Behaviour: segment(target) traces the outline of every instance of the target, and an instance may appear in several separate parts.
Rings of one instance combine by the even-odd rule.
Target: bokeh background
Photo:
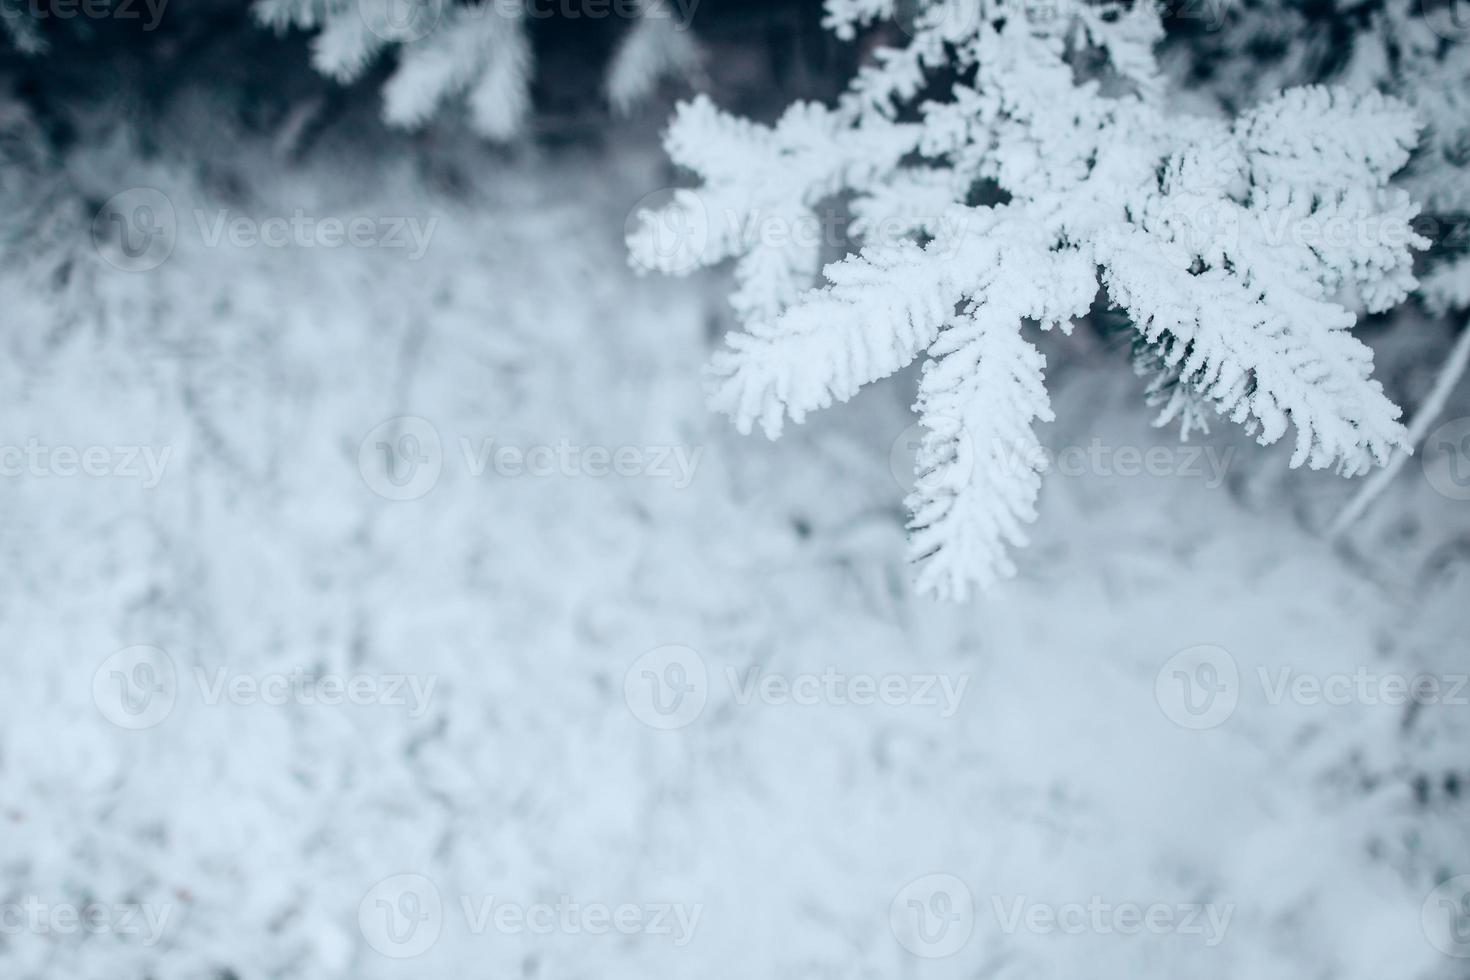
[[[657,141],[674,99],[698,86],[726,107],[767,119],[795,98],[829,99],[866,53],[823,34],[817,4],[703,0],[689,22],[705,54],[699,78],[664,85],[628,113],[609,109],[602,75],[628,19],[552,16],[533,22],[534,108],[526,133],[505,144],[479,138],[452,109],[411,133],[382,124],[379,67],[347,86],[312,71],[307,37],[263,30],[243,3],[174,0],[152,31],[113,15],[44,22],[45,54],[7,48],[0,63],[0,311],[0,612],[9,695],[0,714],[0,976],[22,980],[224,980],[469,977],[1461,978],[1470,975],[1467,820],[1470,390],[1454,392],[1441,431],[1347,536],[1321,533],[1355,488],[1334,476],[1298,472],[1227,425],[1183,445],[1151,423],[1119,324],[1103,313],[1044,344],[1058,420],[1041,431],[1056,460],[1018,577],[968,606],[914,599],[902,558],[915,377],[903,374],[772,442],[740,436],[704,406],[702,366],[730,323],[725,273],[645,278],[629,267],[622,236],[639,201],[679,184]],[[1411,307],[1360,327],[1400,405],[1423,400],[1458,322]],[[255,241],[267,221],[368,221],[366,245]],[[1435,697],[1394,698],[1393,679],[1438,685]],[[172,220],[162,245],[127,236]]]

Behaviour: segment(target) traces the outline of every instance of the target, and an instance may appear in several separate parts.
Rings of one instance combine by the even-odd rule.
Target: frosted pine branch
[[[385,121],[395,126],[416,129],[457,99],[463,99],[474,131],[494,140],[510,140],[523,132],[531,109],[532,52],[525,21],[530,5],[486,0],[405,4],[400,0],[254,0],[255,19],[280,32],[295,28],[312,33],[312,64],[319,72],[345,84],[359,78],[380,58],[396,58],[396,67],[383,88]],[[687,25],[677,24],[666,8],[649,5],[635,22],[608,68],[607,93],[616,110],[625,111],[652,94],[659,81],[670,78],[693,79],[700,70],[702,54]]]
[[[1143,351],[1169,393],[1164,415],[1198,428],[1205,407],[1242,425],[1264,445],[1296,432],[1292,462],[1353,474],[1384,463],[1404,439],[1398,411],[1371,376],[1372,353],[1350,334],[1357,308],[1385,311],[1414,291],[1412,251],[1428,244],[1409,227],[1418,209],[1389,183],[1418,137],[1412,112],[1394,98],[1320,87],[1293,89],[1233,120],[1167,115],[1152,49],[1162,30],[1151,8],[1093,4],[1063,16],[1022,3],[928,3],[904,24],[914,35],[905,49],[880,49],[833,111],[798,104],[772,128],[729,117],[703,98],[680,108],[665,143],[673,160],[701,179],[629,237],[635,265],[681,271],[734,258],[740,285],[734,304],[744,326],[712,360],[713,404],[746,432],[758,423],[769,436],[928,353],[917,409],[928,433],[919,457],[920,488],[911,498],[911,553],[921,590],[957,599],[1015,569],[1006,549],[1022,543],[1040,485],[1033,421],[1049,417],[1039,352],[1021,333],[1086,314],[1098,289],[1133,318]],[[793,222],[846,197],[862,251],[827,267],[823,287],[802,289],[814,256],[779,251],[740,230],[762,216]],[[895,10],[881,0],[829,0],[828,25],[844,38]],[[673,218],[707,224],[704,240],[660,264],[654,232]],[[941,64],[960,73],[948,97],[900,114]],[[973,203],[977,188],[999,203]]]
[[[662,80],[669,79],[695,80],[702,72],[704,54],[690,32],[666,16],[651,16],[648,7],[644,6],[636,23],[621,41],[609,66],[606,84],[607,97],[614,111],[624,115],[651,96]]]

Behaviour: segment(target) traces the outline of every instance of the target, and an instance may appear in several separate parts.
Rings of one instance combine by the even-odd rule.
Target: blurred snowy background
[[[774,441],[740,435],[706,408],[701,369],[730,323],[725,272],[673,279],[635,275],[622,239],[639,200],[681,183],[657,142],[673,97],[699,85],[725,105],[768,118],[794,97],[829,98],[860,56],[822,34],[816,7],[705,2],[690,19],[703,51],[699,76],[649,91],[624,115],[607,110],[601,72],[630,25],[616,16],[533,23],[535,74],[525,133],[488,143],[454,111],[409,134],[381,124],[381,76],[344,87],[312,71],[305,37],[264,32],[239,4],[178,4],[149,31],[112,16],[41,19],[46,53],[7,52],[0,78],[3,355],[0,359],[0,609],[10,694],[0,715],[0,976],[17,980],[225,980],[469,977],[1463,978],[1470,975],[1470,656],[1469,388],[1454,390],[1438,433],[1354,528],[1334,544],[1321,533],[1355,484],[1294,469],[1228,424],[1186,444],[1154,427],[1115,324],[1102,314],[1043,345],[1058,420],[1039,430],[1054,461],[1018,577],[964,606],[914,597],[905,565],[902,496],[912,478],[914,373],[900,374]],[[1390,396],[1410,408],[1426,396],[1460,322],[1411,306],[1360,325]]]

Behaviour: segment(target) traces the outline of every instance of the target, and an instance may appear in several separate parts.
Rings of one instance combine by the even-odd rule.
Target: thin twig
[[[1409,456],[1426,435],[1429,428],[1442,412],[1450,394],[1470,363],[1470,322],[1462,329],[1429,394],[1415,415],[1407,430],[1404,448],[1397,451],[1387,465],[1370,476],[1333,523],[1329,531],[1329,537],[1336,538],[1343,534],[1355,523],[1395,477]]]

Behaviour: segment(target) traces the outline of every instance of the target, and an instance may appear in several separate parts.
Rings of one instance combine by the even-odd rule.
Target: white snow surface
[[[638,279],[623,258],[624,220],[640,196],[666,182],[652,145],[584,158],[476,162],[455,196],[409,159],[327,161],[254,181],[243,202],[229,202],[186,167],[144,166],[124,152],[73,163],[101,198],[127,185],[160,187],[177,207],[180,233],[170,260],[148,274],[113,271],[83,241],[64,296],[7,272],[4,443],[168,449],[162,477],[4,476],[0,601],[11,689],[0,723],[0,904],[137,906],[165,919],[159,934],[31,928],[0,933],[0,977],[122,980],[663,977],[858,978],[1448,978],[1458,964],[1428,937],[1420,913],[1436,881],[1470,871],[1464,799],[1438,790],[1446,772],[1466,770],[1467,707],[1271,702],[1260,676],[1464,672],[1464,554],[1467,505],[1431,493],[1415,463],[1361,541],[1402,561],[1352,561],[1313,535],[1295,510],[1350,488],[1294,472],[1221,426],[1203,445],[1231,456],[1222,484],[1200,475],[1049,474],[1020,576],[966,606],[913,597],[890,449],[912,423],[913,377],[897,378],[771,442],[739,435],[706,408],[701,367],[728,321],[721,278]],[[1119,351],[1080,357],[1047,347],[1058,421],[1042,430],[1047,446],[1166,446]],[[422,259],[392,249],[207,246],[192,209],[258,217],[307,212],[438,219]],[[475,474],[462,446],[666,447],[700,455],[688,486],[660,476]],[[247,681],[293,673],[433,683],[427,705],[208,702],[218,670]],[[746,698],[739,682],[753,668],[766,674],[919,679],[965,684],[956,706]],[[141,645],[165,650],[177,677],[176,703],[161,722],[134,732],[115,725],[94,697],[94,677],[117,651]],[[1155,686],[1170,657],[1203,644],[1224,648],[1239,668],[1239,704],[1220,725],[1198,731],[1176,724]],[[441,442],[439,480],[418,500],[384,500],[358,465],[369,432],[399,415],[426,419]],[[473,914],[488,902],[681,909],[693,933],[487,926]],[[659,731],[639,717],[640,656],[671,644],[691,649],[706,670],[704,709],[685,727]],[[386,877],[426,878],[442,901],[435,940],[412,959],[383,954],[363,931]],[[1196,930],[1005,928],[1016,905],[1196,908]],[[936,873],[958,879],[974,904],[953,951],[902,942],[908,883]],[[1427,803],[1414,798],[1419,773],[1434,785]]]

